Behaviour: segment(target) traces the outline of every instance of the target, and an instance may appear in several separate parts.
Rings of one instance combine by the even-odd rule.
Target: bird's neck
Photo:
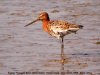
[[[43,30],[47,32],[48,32],[48,26],[49,20],[44,20],[43,22],[42,20],[43,26]]]

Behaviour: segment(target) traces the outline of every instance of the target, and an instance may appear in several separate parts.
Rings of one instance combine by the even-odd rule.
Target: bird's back
[[[51,21],[48,23],[49,33],[49,34],[58,38],[59,40],[59,38],[71,33],[77,33],[75,32],[83,27],[84,26],[80,25],[72,24],[68,22],[60,20],[53,20],[55,21]]]

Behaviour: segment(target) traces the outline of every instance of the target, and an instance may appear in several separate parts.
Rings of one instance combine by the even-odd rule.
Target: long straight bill
[[[25,27],[26,27],[34,23],[40,19],[37,19],[33,21],[24,26]]]

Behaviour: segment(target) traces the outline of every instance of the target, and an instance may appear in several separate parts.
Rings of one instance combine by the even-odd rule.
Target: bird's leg
[[[61,62],[64,63],[64,45],[63,36],[61,39]]]
[[[63,38],[61,38],[61,55],[65,54],[64,53],[64,47]]]

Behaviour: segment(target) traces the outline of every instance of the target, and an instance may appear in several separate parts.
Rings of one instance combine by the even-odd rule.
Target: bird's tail
[[[83,29],[84,26],[80,25],[77,26],[81,29]]]

